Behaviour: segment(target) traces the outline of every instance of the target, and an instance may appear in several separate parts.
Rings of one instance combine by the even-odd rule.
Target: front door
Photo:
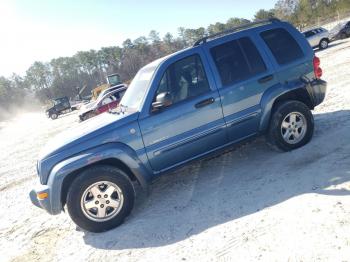
[[[161,93],[168,93],[171,100],[170,105],[157,111],[150,112],[148,116],[139,119],[140,127],[148,158],[152,168],[155,171],[163,171],[182,163],[202,155],[215,148],[227,143],[227,139],[220,99],[217,89],[213,82],[208,80],[200,54],[192,54],[186,57],[181,58],[157,73],[161,75],[154,98]]]

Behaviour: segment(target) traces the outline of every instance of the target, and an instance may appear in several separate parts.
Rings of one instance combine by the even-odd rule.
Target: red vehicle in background
[[[83,106],[80,111],[79,116],[79,120],[83,121],[100,114],[106,112],[115,108],[119,105],[119,103],[127,88],[125,85],[124,85],[117,89],[113,89],[112,91],[101,93],[101,94],[97,99],[97,100]]]

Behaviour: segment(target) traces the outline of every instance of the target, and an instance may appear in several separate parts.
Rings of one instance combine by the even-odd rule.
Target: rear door
[[[265,54],[260,52],[257,48],[257,36],[251,34],[249,35],[243,32],[230,37],[229,42],[226,36],[223,41],[220,39],[208,42],[205,48],[215,74],[223,107],[224,118],[227,125],[228,136],[230,141],[234,142],[253,135],[258,132],[261,110],[260,103],[262,95],[266,89],[277,83],[274,71]]]

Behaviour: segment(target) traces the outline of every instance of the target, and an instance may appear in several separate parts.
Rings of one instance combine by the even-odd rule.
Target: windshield
[[[112,76],[108,76],[108,83],[111,85],[109,86],[114,86],[119,84],[121,83],[119,75],[110,75]]]
[[[152,64],[141,69],[136,75],[127,89],[120,103],[124,106],[138,110],[144,97],[148,87],[151,79],[158,64],[156,64],[156,65],[152,63]]]

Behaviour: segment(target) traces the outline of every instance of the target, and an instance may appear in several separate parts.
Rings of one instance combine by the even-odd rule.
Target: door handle
[[[267,76],[266,76],[259,79],[258,82],[262,84],[263,83],[265,83],[272,80],[273,79],[273,75],[272,74]]]
[[[207,99],[206,99],[197,103],[196,105],[195,103],[195,108],[200,108],[211,104],[214,103],[215,99],[212,97]]]

